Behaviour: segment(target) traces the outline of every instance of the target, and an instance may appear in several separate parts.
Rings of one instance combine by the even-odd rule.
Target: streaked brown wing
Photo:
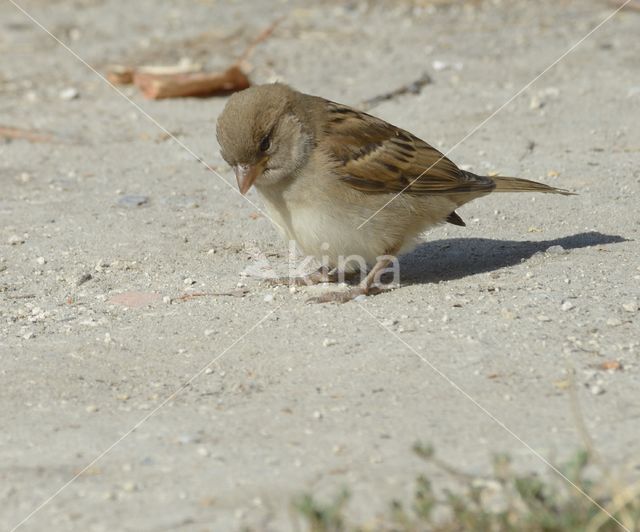
[[[412,134],[365,113],[331,102],[327,102],[327,119],[323,144],[339,164],[340,179],[355,189],[371,193],[404,193],[413,195],[448,194],[490,191],[494,185],[490,179],[480,178],[462,171],[440,152]]]

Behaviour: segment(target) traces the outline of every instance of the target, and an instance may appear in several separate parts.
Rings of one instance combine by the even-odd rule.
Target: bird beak
[[[234,167],[236,177],[239,190],[242,195],[245,195],[257,179],[263,172],[267,163],[267,159],[265,158],[255,164],[244,164],[246,165],[239,164]]]

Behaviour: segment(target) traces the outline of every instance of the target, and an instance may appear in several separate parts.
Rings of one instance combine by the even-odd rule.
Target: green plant
[[[468,531],[507,532],[603,532],[640,531],[640,488],[638,484],[625,486],[612,482],[609,473],[600,471],[598,478],[586,474],[593,461],[590,452],[581,450],[558,469],[573,485],[553,472],[543,477],[534,473],[522,474],[515,473],[508,455],[494,456],[492,474],[487,478],[477,478],[460,471],[440,460],[430,445],[416,444],[412,450],[426,462],[442,470],[460,484],[460,490],[442,490],[438,496],[429,479],[422,474],[416,478],[412,502],[406,505],[394,500],[389,509],[373,524],[353,524],[344,516],[349,496],[346,490],[329,503],[322,505],[309,493],[296,500],[294,507],[311,532],[354,532],[371,530],[394,532],[464,532]]]

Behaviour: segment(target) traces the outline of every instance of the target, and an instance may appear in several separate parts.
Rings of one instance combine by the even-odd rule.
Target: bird
[[[254,186],[263,201],[268,215],[286,239],[294,241],[301,252],[320,261],[323,265],[310,275],[289,281],[301,284],[328,282],[359,274],[361,281],[346,291],[330,291],[317,298],[317,302],[343,302],[382,291],[380,276],[399,255],[411,251],[420,241],[420,235],[431,227],[444,223],[465,226],[456,209],[474,199],[496,192],[538,192],[571,195],[569,191],[526,179],[498,176],[481,176],[462,169],[434,147],[406,130],[357,109],[317,96],[302,93],[283,83],[270,83],[251,87],[231,95],[217,121],[216,134],[222,158],[233,168],[240,193],[244,195]]]

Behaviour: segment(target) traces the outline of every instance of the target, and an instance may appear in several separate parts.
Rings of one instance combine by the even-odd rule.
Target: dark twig
[[[385,101],[391,100],[399,96],[407,94],[419,94],[424,86],[432,83],[432,78],[425,72],[421,77],[409,83],[403,85],[393,90],[363,101],[359,106],[362,109],[366,111],[376,106]]]

